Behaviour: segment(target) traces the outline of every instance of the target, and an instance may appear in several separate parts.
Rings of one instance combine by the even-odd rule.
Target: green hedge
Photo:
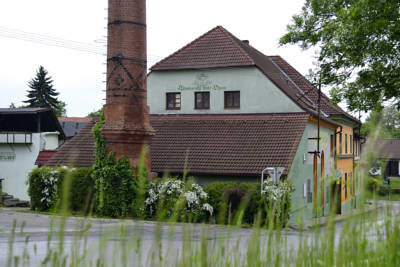
[[[68,192],[67,207],[74,211],[84,212],[86,214],[90,211],[93,201],[93,194],[94,188],[91,176],[92,170],[90,169],[76,169],[61,167],[52,168],[48,167],[36,168],[29,174],[28,181],[28,193],[31,199],[31,210],[46,211],[60,208],[62,204],[60,200],[64,199],[63,195]]]
[[[209,202],[214,208],[214,213],[219,224],[233,223],[237,223],[238,210],[243,210],[242,222],[248,224],[253,224],[255,218],[260,211],[262,211],[263,204],[261,200],[260,185],[256,183],[221,182],[215,182],[207,185],[204,190],[209,196]],[[234,204],[238,201],[240,201],[242,206]]]
[[[290,193],[278,201],[279,205],[278,207],[273,205],[275,201],[261,194],[261,188],[259,183],[220,182],[209,183],[205,188],[205,192],[209,194],[209,203],[214,207],[217,223],[222,224],[236,224],[240,223],[253,225],[252,224],[256,223],[256,218],[259,219],[258,224],[267,226],[272,222],[274,227],[283,227],[288,223],[291,204]],[[236,204],[241,201],[240,205]],[[266,218],[269,214],[270,218]]]

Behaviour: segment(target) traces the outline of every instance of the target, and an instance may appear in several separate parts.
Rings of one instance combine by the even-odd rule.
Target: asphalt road
[[[185,248],[199,248],[203,241],[212,250],[217,251],[221,246],[225,246],[227,251],[242,251],[244,257],[248,247],[252,241],[253,229],[236,228],[216,225],[184,224],[173,224],[144,221],[101,219],[91,219],[76,217],[70,217],[65,220],[61,217],[38,214],[7,209],[0,209],[0,266],[6,266],[10,259],[9,255],[18,256],[21,263],[25,261],[28,266],[39,266],[50,253],[56,253],[62,251],[63,256],[68,255],[67,262],[72,258],[79,259],[78,255],[86,260],[91,259],[95,264],[95,259],[101,258],[105,263],[117,263],[113,266],[149,266],[153,260],[162,257],[173,265],[182,254]],[[304,235],[310,242],[315,231],[311,230],[302,233],[294,230],[285,230],[282,235],[282,243],[274,246],[285,246],[288,251],[296,251],[298,245],[304,240]],[[256,233],[266,244],[271,233],[266,230]],[[339,220],[336,224],[337,240],[343,228],[344,222]],[[396,204],[392,209],[397,216],[400,212],[400,205]],[[371,238],[376,238],[372,233]]]

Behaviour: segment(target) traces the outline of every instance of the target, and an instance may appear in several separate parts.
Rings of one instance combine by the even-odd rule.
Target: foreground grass
[[[398,216],[393,216],[392,209],[387,208],[364,213],[348,218],[338,230],[333,218],[324,225],[310,231],[298,232],[295,244],[291,238],[293,234],[285,229],[266,229],[255,225],[247,231],[248,235],[241,235],[238,226],[216,226],[157,222],[150,241],[145,233],[146,229],[133,221],[128,225],[120,225],[113,229],[105,228],[94,242],[90,236],[94,230],[89,219],[76,226],[73,234],[66,231],[67,216],[54,218],[47,235],[47,245],[41,253],[43,255],[39,260],[40,266],[183,266],[374,266],[400,266],[400,226]],[[37,266],[37,255],[31,243],[29,235],[24,234],[23,225],[16,222],[10,233],[5,234],[9,240],[6,266]],[[21,246],[20,238],[25,239],[21,248],[16,250],[17,246]]]

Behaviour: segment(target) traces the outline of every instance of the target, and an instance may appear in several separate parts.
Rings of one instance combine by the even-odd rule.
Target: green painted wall
[[[227,114],[248,113],[272,113],[295,112],[304,112],[263,74],[255,67],[236,67],[234,68],[208,69],[202,70],[155,71],[149,74],[148,79],[148,103],[151,114],[219,114],[223,113]],[[224,109],[224,91],[240,91],[240,109]],[[210,91],[210,109],[206,110],[196,110],[194,107],[195,100],[194,93],[200,91]],[[181,92],[182,105],[181,110],[166,110],[166,92]]]
[[[292,181],[295,188],[292,198],[292,213],[290,222],[295,223],[298,219],[307,220],[313,218],[315,215],[313,211],[313,203],[308,203],[307,199],[304,195],[304,185],[306,185],[309,178],[310,180],[310,185],[311,193],[313,190],[313,154],[307,153],[310,151],[314,151],[316,147],[316,141],[307,139],[311,137],[316,137],[317,126],[314,124],[308,123],[304,132],[289,173],[288,178]],[[325,157],[325,173],[326,177],[331,176],[333,172],[334,164],[334,159],[331,155],[330,150],[330,142],[326,142],[326,138],[332,134],[334,134],[334,131],[323,127],[321,127],[321,151],[324,151]],[[325,199],[324,210],[319,210],[319,215],[325,214],[325,215],[329,214],[330,198],[328,194],[329,192],[329,186],[328,178],[325,179]],[[318,208],[321,206],[321,190],[320,178],[318,178],[318,196],[312,196],[312,200],[315,201],[315,197],[317,197]],[[320,160],[318,160],[318,174],[320,177]]]

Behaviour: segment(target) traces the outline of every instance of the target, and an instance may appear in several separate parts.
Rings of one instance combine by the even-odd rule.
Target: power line
[[[51,36],[34,33],[3,27],[0,26],[0,36],[8,38],[16,39],[24,41],[32,42],[44,45],[57,47],[75,50],[83,52],[91,53],[100,55],[105,56],[106,52],[106,48],[104,44],[107,41],[104,39],[97,39],[96,42],[98,43],[102,43],[102,45],[96,45],[88,43],[81,42],[69,40]],[[148,55],[148,62],[157,62],[164,57],[153,55]]]

